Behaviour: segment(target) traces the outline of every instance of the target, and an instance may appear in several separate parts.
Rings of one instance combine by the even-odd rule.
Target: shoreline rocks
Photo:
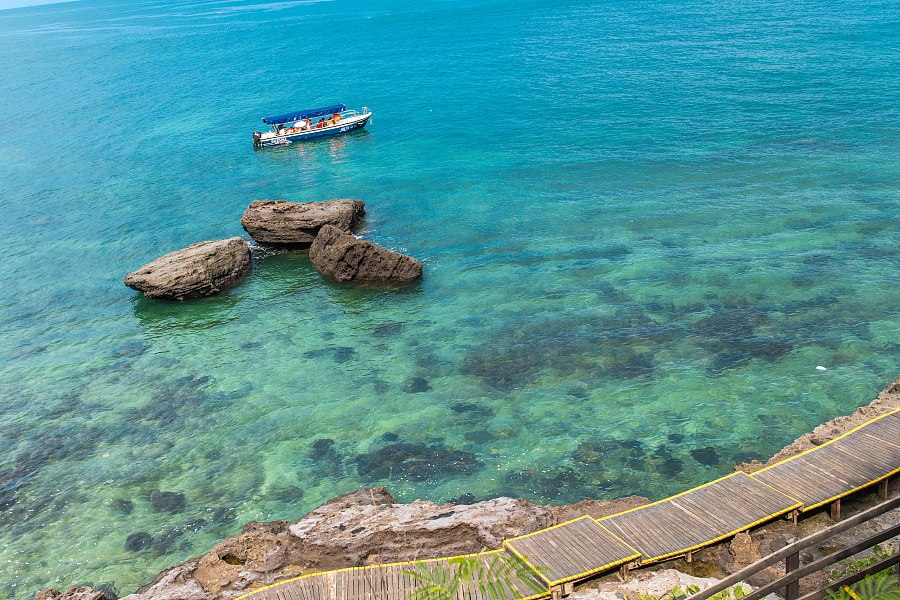
[[[180,250],[169,253],[147,264],[125,277],[124,282],[126,286],[141,292],[148,298],[179,300],[213,295],[243,278],[251,270],[251,257],[248,244],[240,236],[226,239],[198,242]]]
[[[585,515],[600,518],[647,504],[650,500],[636,496],[610,501],[588,499],[564,506],[537,506],[520,499],[498,498],[479,503],[439,506],[430,502],[397,503],[383,486],[337,496],[296,521],[248,522],[240,535],[224,539],[208,553],[161,572],[154,580],[125,598],[129,600],[232,600],[254,589],[306,573],[361,565],[450,556],[499,547],[503,539],[529,533]],[[801,538],[831,523],[824,513],[811,516],[797,525],[782,519],[697,551],[691,564],[680,558],[653,566],[658,569],[670,567],[701,577],[720,577],[746,566],[745,562],[784,546],[790,538]],[[836,418],[790,444],[772,458],[769,463],[797,454],[825,437],[832,439],[875,417],[900,407],[900,378],[868,405],[860,408],[853,415]],[[90,588],[71,588],[65,595],[50,589],[40,593],[37,600],[102,600],[86,596]],[[750,585],[762,585],[784,573],[776,564],[749,581]],[[614,579],[614,574],[576,587],[576,600],[580,589],[585,590]],[[845,507],[866,507],[874,501],[869,497],[847,500]],[[606,600],[592,591],[580,600]],[[900,493],[900,485],[894,483],[892,493]],[[817,557],[828,549],[813,549]],[[894,517],[887,513],[885,523]]]
[[[361,282],[405,284],[416,280],[422,275],[423,265],[414,258],[382,248],[371,242],[359,239],[331,225],[324,225],[310,247],[309,258],[316,270],[327,279],[337,282]]]
[[[296,248],[308,248],[313,242],[323,226],[330,225],[346,232],[355,227],[359,219],[365,212],[365,203],[360,200],[336,199],[322,202],[299,203],[280,200],[257,200],[251,203],[241,217],[241,225],[255,242],[281,247]]]

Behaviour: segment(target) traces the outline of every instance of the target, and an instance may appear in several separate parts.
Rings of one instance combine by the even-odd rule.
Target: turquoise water
[[[659,499],[728,473],[737,461],[767,457],[820,422],[855,410],[896,377],[900,328],[898,206],[900,200],[899,5],[891,2],[632,2],[447,0],[415,6],[408,2],[82,1],[0,12],[0,227],[5,245],[0,277],[0,597],[29,598],[39,589],[92,583],[128,594],[163,569],[204,552],[249,520],[296,519],[329,498],[365,486],[384,483],[398,500],[467,501],[511,494],[547,504],[637,494]],[[424,280],[401,290],[351,288],[323,281],[303,255],[255,248],[254,271],[241,284],[214,298],[176,303],[147,300],[122,285],[123,276],[154,258],[197,241],[241,235],[240,214],[256,198],[317,201],[340,197],[366,201],[362,237],[422,260]],[[253,152],[250,136],[262,116],[337,102],[374,110],[374,122],[362,133],[280,149]]]

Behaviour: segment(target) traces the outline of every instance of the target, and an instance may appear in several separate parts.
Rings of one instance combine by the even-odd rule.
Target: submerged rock
[[[372,332],[375,337],[390,337],[395,336],[402,332],[404,328],[404,323],[400,322],[387,322],[377,325]]]
[[[137,532],[128,536],[125,543],[125,549],[132,552],[138,552],[148,547],[153,541],[152,536],[145,532]]]
[[[701,464],[708,466],[717,466],[720,462],[719,457],[714,447],[706,447],[691,450],[690,453],[695,460]]]
[[[241,224],[254,241],[279,246],[310,247],[323,225],[331,225],[342,231],[350,231],[356,224],[359,217],[364,214],[364,202],[359,200],[336,199],[322,202],[297,203],[280,200],[257,200],[250,204],[241,217]]]
[[[112,500],[109,505],[110,508],[124,515],[132,514],[133,506],[133,502],[128,500],[122,499],[117,499]]]
[[[186,504],[184,495],[180,493],[161,491],[157,491],[150,494],[150,500],[154,511],[158,513],[163,512],[173,513],[183,512],[186,508]]]
[[[422,276],[422,264],[414,258],[381,248],[372,242],[361,240],[331,225],[324,225],[310,248],[309,259],[318,272],[329,280],[340,282],[409,283]]]
[[[424,378],[415,377],[413,378],[409,378],[405,383],[403,387],[403,391],[409,393],[417,393],[429,391],[432,389],[430,383]]]
[[[250,251],[246,241],[239,237],[233,237],[228,239],[198,242],[184,249],[169,253],[145,265],[127,276],[124,281],[126,286],[142,292],[149,298],[180,300],[187,298],[210,296],[234,284],[250,271],[251,265]]]
[[[440,447],[397,443],[393,443],[373,452],[362,454],[356,457],[357,471],[362,479],[370,481],[389,478],[414,480],[418,481],[443,477],[465,475],[473,473],[485,465],[472,453]]]

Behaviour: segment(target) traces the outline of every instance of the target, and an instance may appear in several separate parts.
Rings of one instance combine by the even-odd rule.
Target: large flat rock
[[[299,203],[280,200],[257,200],[250,204],[241,217],[241,224],[254,241],[270,245],[292,247],[309,247],[322,227],[327,224],[335,227],[342,231],[350,231],[364,212],[364,202],[360,200],[335,199],[322,202]]]
[[[422,276],[423,267],[421,263],[414,258],[382,248],[371,242],[359,239],[333,226],[327,225],[322,227],[311,247],[309,255],[311,262],[318,272],[329,280],[340,282],[409,283]]]
[[[191,245],[184,249],[169,253],[147,264],[125,277],[124,282],[126,286],[144,293],[146,297],[178,300],[212,295],[235,283],[251,270],[251,257],[249,247],[245,240],[239,237],[225,239],[199,242]]]

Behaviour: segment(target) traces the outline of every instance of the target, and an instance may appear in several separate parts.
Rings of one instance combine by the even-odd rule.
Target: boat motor
[[[253,147],[256,148],[261,147],[261,132],[257,131],[253,131]]]

